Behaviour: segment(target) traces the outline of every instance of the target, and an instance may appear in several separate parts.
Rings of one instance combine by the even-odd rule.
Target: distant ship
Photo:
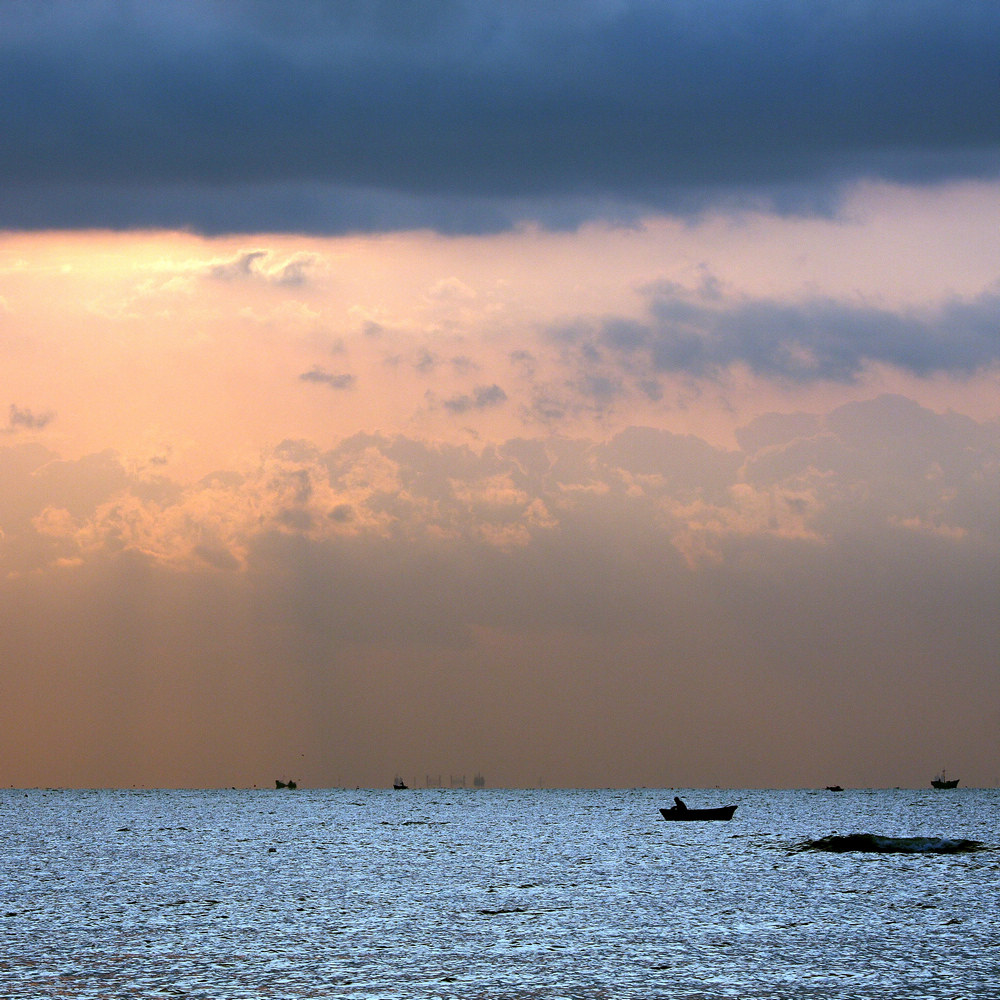
[[[297,784],[293,779],[286,782],[276,779],[275,784],[275,789],[287,789],[294,790],[297,788]]]
[[[393,783],[393,789],[398,790],[405,790],[409,788],[405,783],[401,777],[397,776]]]
[[[959,779],[947,779],[944,769],[931,781],[932,787],[936,789],[952,789],[957,787],[959,783]]]

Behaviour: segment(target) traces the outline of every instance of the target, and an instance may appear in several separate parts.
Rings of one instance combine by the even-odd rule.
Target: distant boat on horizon
[[[404,790],[408,789],[408,787],[401,777],[397,776],[394,781],[392,786],[394,790]]]
[[[944,768],[931,782],[932,787],[936,789],[952,789],[957,787],[960,779],[947,779]]]

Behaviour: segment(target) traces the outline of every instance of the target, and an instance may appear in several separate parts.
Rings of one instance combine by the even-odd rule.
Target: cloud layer
[[[909,3],[657,2],[487,5],[446,0],[417,6],[298,3],[292,9],[257,3],[177,5],[48,2],[4,6],[0,14],[0,128],[0,226],[9,228],[188,227],[207,232],[282,230],[321,232],[429,227],[451,232],[499,230],[529,219],[558,228],[598,217],[622,220],[657,211],[690,211],[714,202],[769,200],[790,209],[829,207],[839,185],[862,177],[911,183],[998,176],[1000,132],[994,105],[999,14],[994,4],[915,0]]]
[[[888,395],[870,402],[843,405],[825,416],[767,414],[738,431],[741,450],[715,449],[699,438],[633,426],[603,444],[563,438],[512,439],[477,450],[396,436],[357,434],[327,452],[306,441],[285,441],[251,474],[217,473],[189,486],[174,485],[156,473],[133,479],[110,452],[73,462],[59,461],[39,445],[22,445],[4,450],[6,494],[21,499],[7,511],[5,543],[24,555],[7,570],[23,572],[130,550],[164,565],[198,566],[203,559],[218,567],[249,567],[265,538],[296,537],[318,547],[367,540],[377,545],[426,545],[505,553],[545,546],[545,540],[585,531],[585,524],[617,525],[638,537],[657,538],[676,564],[726,561],[742,544],[763,539],[834,547],[853,537],[895,531],[993,551],[1000,547],[1000,512],[994,502],[1000,488],[997,426],[954,414],[937,415],[902,397]]]
[[[1000,296],[993,289],[970,301],[947,301],[934,308],[901,312],[862,303],[813,298],[797,302],[726,298],[714,287],[693,293],[669,284],[649,289],[649,320],[609,318],[556,331],[556,336],[576,344],[583,353],[600,349],[623,366],[649,378],[655,373],[685,373],[697,377],[718,375],[735,365],[744,365],[751,372],[769,379],[850,381],[858,377],[868,364],[885,363],[924,377],[941,371],[962,377],[1000,361]]]
[[[0,489],[9,498],[0,553],[7,624],[0,636],[8,683],[2,737],[11,780],[28,782],[53,772],[69,783],[75,775],[35,733],[58,730],[77,747],[74,764],[89,782],[267,783],[278,760],[308,768],[308,783],[383,782],[402,765],[423,770],[482,767],[499,783],[679,783],[821,783],[826,780],[923,783],[939,761],[924,759],[931,744],[969,761],[996,743],[997,560],[1000,556],[999,428],[888,396],[822,413],[771,414],[741,428],[739,450],[715,449],[697,438],[636,426],[604,444],[562,438],[509,440],[479,451],[396,436],[357,435],[328,450],[303,441],[284,441],[248,476],[220,473],[184,488],[156,475],[135,476],[109,453],[65,463],[37,444],[0,448]]]

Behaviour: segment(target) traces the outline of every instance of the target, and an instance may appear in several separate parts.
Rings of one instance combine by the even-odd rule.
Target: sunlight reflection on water
[[[654,790],[530,791],[428,789],[408,791],[8,791],[3,794],[0,996],[9,997],[143,998],[410,997],[999,997],[1000,939],[993,918],[1000,881],[1000,793],[994,790],[920,791],[706,791],[685,793],[691,804],[740,803],[732,823],[664,823],[657,810],[674,794]],[[834,832],[970,838],[987,842],[983,853],[944,856],[795,852],[797,843]]]

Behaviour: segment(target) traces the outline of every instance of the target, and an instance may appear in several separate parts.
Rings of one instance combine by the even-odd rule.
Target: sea
[[[502,789],[92,790],[0,790],[0,998],[186,998],[202,1000],[306,998],[684,998],[1000,998],[1000,790],[960,788],[953,790]],[[659,812],[676,794],[693,807],[738,804],[731,822],[664,822]]]

